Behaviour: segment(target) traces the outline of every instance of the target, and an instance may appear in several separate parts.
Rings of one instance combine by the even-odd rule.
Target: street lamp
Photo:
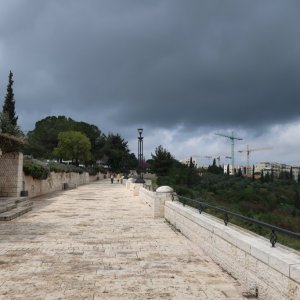
[[[143,130],[144,129],[140,128],[138,130],[139,135],[138,140],[138,177],[135,182],[136,183],[145,183],[144,179],[143,178],[143,138],[142,136]]]

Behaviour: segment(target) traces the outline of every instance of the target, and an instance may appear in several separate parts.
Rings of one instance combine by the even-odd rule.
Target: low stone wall
[[[150,191],[142,187],[140,187],[139,190],[139,198],[145,202],[151,207],[154,208],[156,196],[156,193],[152,191]]]
[[[249,293],[255,295],[258,293],[258,299],[269,300],[281,300],[286,299],[293,300],[300,299],[300,252],[278,245],[272,249],[270,242],[263,238],[236,226],[232,225],[225,226],[221,221],[214,217],[204,213],[200,215],[197,210],[187,206],[184,207],[181,203],[169,201],[165,203],[165,217],[172,225],[202,249],[227,272],[237,279],[245,288]]]
[[[99,179],[103,179],[103,174],[99,174],[95,176],[91,176],[86,172],[81,174],[77,173],[59,173],[51,172],[49,177],[44,180],[40,180],[34,179],[30,176],[25,176],[23,173],[23,189],[27,191],[30,198],[43,195],[51,192],[60,191],[64,189],[64,184],[68,184],[68,186],[72,187],[82,185],[91,182],[96,181],[99,177]]]
[[[143,187],[143,184],[135,183],[134,184],[135,179],[128,179],[123,182],[126,186],[126,188],[132,191],[134,196],[139,196],[140,199],[145,202],[152,208],[153,216],[154,217],[164,217],[165,202],[170,200],[172,199],[173,189],[169,187],[165,186],[159,187],[155,192],[147,189]]]

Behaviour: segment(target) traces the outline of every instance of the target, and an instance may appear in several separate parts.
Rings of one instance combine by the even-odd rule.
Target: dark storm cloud
[[[44,116],[50,113],[68,115],[92,121],[101,120],[99,125],[108,122],[116,127],[142,124],[160,127],[172,127],[182,123],[187,127],[212,126],[231,126],[254,127],[293,120],[299,118],[300,104],[300,6],[299,1],[260,0],[254,1],[218,1],[180,0],[134,1],[115,0],[97,1],[56,0],[48,1],[8,1],[0,0],[0,62],[2,83],[10,68],[15,72],[18,112],[27,116]]]

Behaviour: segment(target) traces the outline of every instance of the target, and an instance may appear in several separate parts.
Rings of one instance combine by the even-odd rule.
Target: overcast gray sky
[[[214,135],[215,132],[235,133],[244,139],[236,143],[236,150],[244,149],[248,143],[251,148],[274,147],[272,151],[259,151],[251,153],[251,163],[268,160],[300,165],[300,100],[300,0],[294,0],[135,0],[0,0],[0,97],[4,98],[9,70],[14,73],[16,108],[21,128],[25,131],[32,130],[36,121],[50,115],[62,115],[97,125],[105,134],[109,132],[119,133],[128,141],[132,151],[137,152],[137,128],[144,127],[144,142],[146,158],[160,143],[179,159],[196,154],[202,156],[230,155],[230,140]],[[247,155],[236,153],[236,162],[245,163]],[[203,157],[199,163],[207,163]]]

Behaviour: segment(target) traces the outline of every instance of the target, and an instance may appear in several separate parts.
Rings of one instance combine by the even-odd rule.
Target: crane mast
[[[237,152],[241,153],[246,152],[247,154],[247,174],[250,168],[250,153],[254,151],[273,150],[272,149],[274,148],[270,147],[256,148],[250,148],[248,144],[246,148],[247,149],[240,150]]]
[[[226,134],[222,133],[215,133],[215,134],[220,136],[225,137],[231,140],[231,160],[233,171],[234,169],[234,148],[235,140],[242,140],[244,139],[234,136],[234,132],[232,131],[231,135]]]

